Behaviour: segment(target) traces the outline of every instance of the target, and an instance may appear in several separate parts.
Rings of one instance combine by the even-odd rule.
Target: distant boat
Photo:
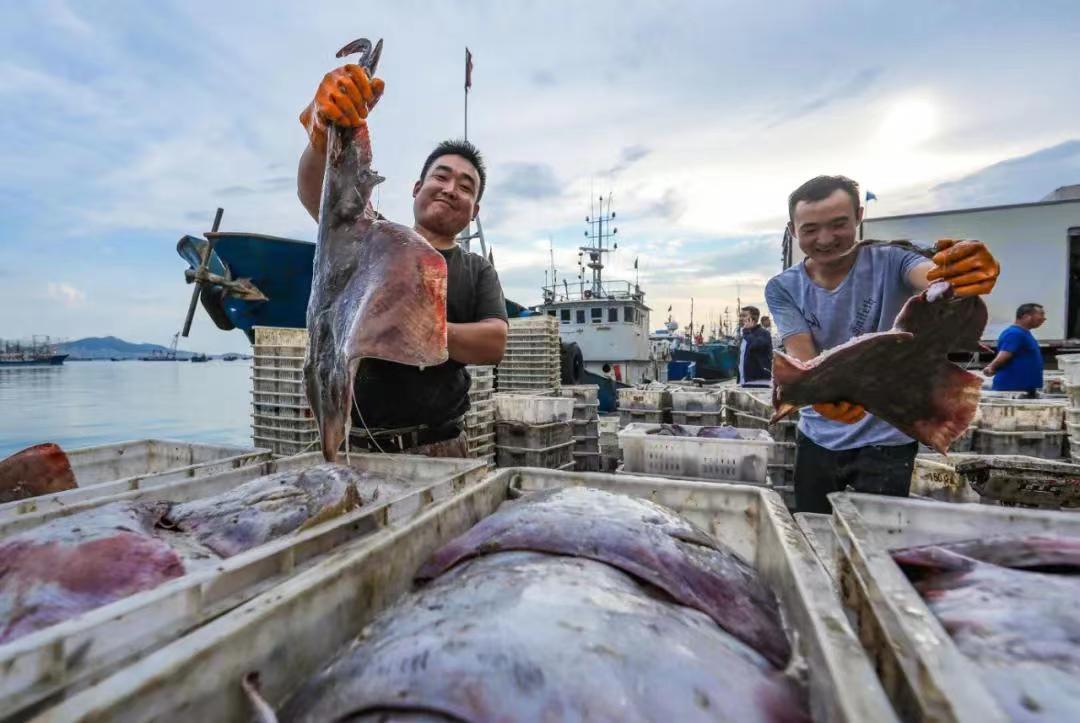
[[[44,341],[38,341],[43,337],[34,337],[30,342],[14,341],[0,341],[0,367],[29,366],[59,366],[70,356],[67,354],[59,353],[56,345],[50,342],[49,337],[44,337]]]
[[[195,363],[202,362],[209,362],[209,357],[205,354],[194,354],[190,359],[190,361]]]
[[[221,357],[223,361],[235,361],[241,358],[239,354],[233,353],[227,353]]]

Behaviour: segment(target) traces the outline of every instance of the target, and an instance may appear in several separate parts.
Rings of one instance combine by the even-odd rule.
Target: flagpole
[[[464,87],[464,140],[468,140],[468,94],[470,82],[470,53],[467,46],[465,50],[466,74],[466,79]]]

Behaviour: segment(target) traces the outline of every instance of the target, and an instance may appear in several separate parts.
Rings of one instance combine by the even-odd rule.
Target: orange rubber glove
[[[326,153],[326,136],[328,124],[346,127],[360,127],[383,93],[385,83],[379,78],[369,78],[365,69],[359,65],[347,64],[326,74],[318,87],[314,98],[300,115],[300,121],[307,131],[312,147],[321,154]]]
[[[861,405],[848,402],[839,402],[835,403],[821,403],[813,405],[813,409],[824,417],[833,421],[841,422],[847,424],[852,424],[861,420],[866,414],[865,408]]]
[[[964,240],[942,239],[936,243],[933,261],[937,266],[928,273],[927,277],[931,282],[940,280],[950,283],[956,297],[967,297],[988,294],[993,289],[1000,272],[1000,265],[983,243],[976,240]]]

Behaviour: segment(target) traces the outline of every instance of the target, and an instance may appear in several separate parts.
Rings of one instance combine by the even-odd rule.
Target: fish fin
[[[273,709],[262,695],[260,675],[257,671],[252,671],[243,676],[241,680],[241,686],[253,709],[257,723],[277,723],[278,719]]]
[[[896,425],[902,429],[906,426],[910,429],[909,434],[942,454],[946,454],[952,443],[968,430],[976,415],[981,391],[982,378],[944,360],[936,372],[930,375],[932,382],[928,397],[931,401],[930,409],[920,418]]]
[[[799,406],[788,402],[781,402],[770,420],[770,424],[775,423],[799,409]]]
[[[0,501],[9,501],[69,490],[77,487],[75,476],[67,456],[59,446],[53,443],[45,443],[26,448],[0,461]]]
[[[780,385],[792,383],[796,381],[807,371],[808,367],[805,363],[781,351],[775,350],[773,355],[772,372],[774,385],[779,384]]]

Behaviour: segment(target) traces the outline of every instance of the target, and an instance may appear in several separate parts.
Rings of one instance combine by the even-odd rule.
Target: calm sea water
[[[170,439],[251,446],[250,409],[251,361],[238,360],[231,362],[70,362],[54,367],[0,368],[0,458],[32,444],[54,442],[66,449],[145,438]]]

